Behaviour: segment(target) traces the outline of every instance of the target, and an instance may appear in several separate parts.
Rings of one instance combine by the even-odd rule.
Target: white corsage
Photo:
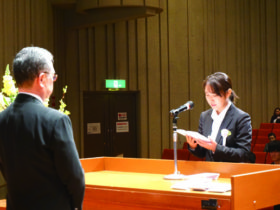
[[[231,135],[231,131],[230,131],[226,129],[222,129],[221,131],[221,135],[223,139],[223,146],[225,146],[226,142],[226,138]]]

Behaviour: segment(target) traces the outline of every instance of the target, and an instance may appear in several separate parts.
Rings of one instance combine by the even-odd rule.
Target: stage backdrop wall
[[[1,72],[3,72],[6,63],[11,63],[11,59],[16,51],[23,46],[31,44],[44,46],[55,53],[55,66],[60,78],[55,85],[55,93],[56,99],[60,97],[61,87],[67,84],[69,88],[66,97],[67,108],[71,111],[74,133],[78,149],[82,155],[83,148],[82,137],[82,94],[84,90],[96,91],[105,90],[104,80],[108,78],[127,79],[127,90],[140,90],[140,112],[139,127],[140,131],[139,152],[139,157],[160,158],[163,148],[172,148],[172,119],[169,115],[170,110],[179,106],[190,100],[194,101],[195,105],[194,109],[180,114],[178,121],[178,128],[197,130],[200,112],[209,108],[205,100],[202,88],[202,82],[205,77],[213,72],[220,71],[228,73],[233,81],[233,88],[240,97],[236,105],[251,115],[253,128],[258,128],[261,122],[269,122],[274,108],[280,105],[280,75],[279,71],[280,65],[280,1],[273,0],[159,0],[164,12],[150,17],[85,26],[77,28],[71,28],[71,22],[76,14],[75,8],[76,0],[54,0],[50,1],[22,0],[5,0],[0,3],[1,18],[0,27]],[[111,0],[112,3],[124,3],[129,0]],[[180,136],[178,146],[181,147],[184,140]],[[97,4],[105,1],[96,1]],[[50,3],[56,6],[51,7]]]

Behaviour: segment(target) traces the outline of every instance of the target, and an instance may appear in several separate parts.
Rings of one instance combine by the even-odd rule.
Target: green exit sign
[[[105,87],[108,88],[125,88],[126,86],[126,81],[124,80],[115,80],[107,79],[105,80],[106,84]]]

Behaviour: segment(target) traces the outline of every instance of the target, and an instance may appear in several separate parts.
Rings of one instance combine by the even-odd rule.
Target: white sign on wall
[[[123,122],[116,122],[116,133],[130,132],[129,131],[129,122],[127,121]]]
[[[100,134],[101,132],[101,123],[88,123],[87,126],[87,134]]]
[[[118,112],[118,120],[127,120],[127,112]]]

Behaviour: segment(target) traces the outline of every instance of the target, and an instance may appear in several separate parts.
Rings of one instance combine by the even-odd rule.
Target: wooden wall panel
[[[221,69],[221,71],[225,71],[229,73],[235,73],[237,69],[237,52],[236,48],[237,44],[237,17],[237,1],[226,1],[225,7],[226,17],[225,22],[226,28],[225,32],[226,36],[226,45],[227,51],[225,56],[226,68],[225,70]],[[233,75],[231,75],[232,80],[233,79]],[[240,91],[236,90],[234,90],[238,92]]]
[[[127,25],[128,33],[128,48],[128,52],[127,56],[128,62],[128,67],[127,72],[128,76],[127,87],[128,89],[133,91],[138,90],[138,80],[137,75],[138,71],[137,66],[137,55],[136,40],[135,36],[136,32],[136,21],[134,20],[130,20],[132,21],[128,21]]]
[[[188,1],[179,0],[177,1],[168,1],[168,36],[169,70],[169,98],[170,110],[177,108],[192,99],[190,97],[190,93],[189,62],[189,54],[188,45],[189,41],[188,18]],[[177,124],[178,128],[189,129],[190,126],[188,118],[189,114],[188,112],[181,113]],[[178,135],[178,142],[184,141],[184,137]],[[173,148],[173,142],[170,147]],[[172,133],[172,126],[170,126],[171,131]],[[173,137],[171,135],[171,143]]]
[[[187,111],[187,114],[190,127],[184,126],[184,129],[188,129],[197,130],[199,123],[199,119],[201,111],[205,109],[205,102],[204,104],[205,99],[201,97],[203,95],[204,91],[202,87],[202,82],[205,78],[204,69],[204,44],[203,46],[204,38],[204,0],[199,0],[195,2],[193,1],[189,1],[188,6],[189,40],[189,77],[187,82],[189,91],[189,99],[193,101],[195,105],[193,110]]]
[[[160,20],[159,32],[160,38],[160,65],[161,73],[160,77],[161,83],[160,89],[161,101],[161,133],[162,137],[161,150],[162,152],[164,148],[167,148],[172,147],[172,133],[170,128],[172,127],[172,123],[171,118],[169,114],[170,109],[169,80],[169,56],[168,49],[169,51],[168,40],[168,14],[169,13],[165,12],[159,14]],[[167,10],[167,6],[168,6],[166,1],[164,1],[162,6],[164,10]],[[178,141],[178,145],[179,147],[179,143]]]
[[[241,16],[239,9],[238,10],[239,2],[237,1],[226,1],[225,4],[225,12],[226,16],[225,21],[226,26],[225,30],[226,38],[226,55],[225,57],[226,67],[223,71],[227,73],[228,73],[232,80],[233,89],[240,98],[242,98],[241,94],[240,89],[237,85],[237,82],[242,76],[238,70],[242,68],[240,62],[241,64],[242,54],[242,44],[240,44],[241,31],[242,27],[240,22],[243,18]],[[236,105],[239,106],[239,104],[244,100],[238,100]],[[238,44],[240,46],[239,50],[235,49]]]
[[[105,79],[112,79],[116,78],[116,58],[117,56],[115,52],[116,52],[115,45],[115,26],[110,24],[106,26],[106,51],[107,58],[106,67],[105,72],[106,70],[107,78]]]
[[[138,80],[138,88],[140,91],[140,115],[141,119],[140,124],[140,142],[138,143],[139,149],[139,153],[141,157],[149,157],[150,147],[149,149],[149,144],[150,138],[148,133],[149,127],[148,103],[147,99],[148,95],[148,87],[147,82],[148,78],[147,67],[147,59],[146,32],[146,19],[141,19],[137,20],[137,28],[136,32],[137,36],[136,35],[137,45],[137,58]]]
[[[25,34],[25,42],[28,43],[32,43],[31,28],[31,19],[32,21],[31,12],[31,1],[33,0],[26,0],[25,3],[25,8],[24,6],[25,12],[25,21],[24,19],[25,23],[25,28],[21,30],[23,30]],[[52,37],[48,37],[48,39],[53,40],[53,38]],[[50,14],[45,18],[49,19],[50,17],[48,16],[52,14]],[[53,31],[51,28],[50,26],[50,30]],[[50,45],[49,47],[51,47]],[[53,49],[53,46],[52,47]]]
[[[116,73],[114,78],[112,79],[123,79],[127,80],[128,78],[128,46],[127,27],[127,23],[125,22],[119,22],[115,24],[115,32],[116,30],[115,37],[115,46],[114,53],[116,61],[115,71]]]
[[[65,50],[68,53],[66,46],[70,48],[71,47],[66,44],[67,42],[64,35],[66,30],[63,24],[63,20],[61,17],[61,15],[57,15],[57,13],[53,13],[55,14],[52,18],[53,21],[54,19],[54,28],[58,28],[61,30],[50,30],[53,31],[53,36],[56,37],[54,45],[56,46],[61,44],[61,48],[56,48],[51,50],[54,56],[54,64],[55,70],[58,75],[58,79],[55,84],[54,87],[54,91],[51,98],[50,103],[53,106],[52,104],[55,103],[54,107],[58,107],[59,103],[59,99],[62,97],[63,91],[62,93],[62,88],[67,84],[69,88],[71,82],[72,82],[71,78],[73,77],[69,76],[68,77],[69,71],[69,70],[67,66],[68,62],[64,59],[66,56],[59,58],[61,54],[65,54]],[[71,87],[69,90],[68,88],[68,94],[72,89]],[[77,47],[77,43],[76,45],[72,46],[72,48]],[[76,55],[75,57],[70,60],[77,59]],[[66,103],[68,97],[67,98],[66,96],[65,101]],[[79,40],[75,40],[76,42]],[[66,108],[69,109],[69,107]],[[50,39],[51,40],[54,38]]]
[[[88,49],[89,48],[88,43],[88,30],[86,29],[81,29],[83,30],[79,30],[78,34],[79,38],[78,47],[79,65],[79,69],[80,89],[81,91],[90,89],[89,88],[90,79],[88,76],[89,72],[89,68],[88,66],[89,62],[89,58]],[[104,61],[104,56],[103,59]]]
[[[244,107],[243,110],[247,112],[249,112],[250,108],[250,106],[247,100],[250,96],[251,91],[249,86],[251,82],[247,80],[247,75],[250,74],[250,70],[251,66],[250,62],[247,62],[250,54],[251,54],[250,45],[250,28],[248,27],[250,20],[250,13],[248,13],[249,9],[249,2],[248,0],[246,1],[240,1],[239,3],[241,15],[240,24],[241,29],[240,30],[240,44],[242,47],[242,51],[238,59],[240,63],[239,68],[241,68],[237,71],[237,76],[235,84],[239,84],[237,86],[237,93],[240,98],[237,102],[238,107]]]
[[[216,46],[214,41],[215,33],[214,20],[215,20],[214,16],[215,6],[214,1],[204,1],[204,28],[204,38],[203,42],[204,50],[204,75],[208,75],[214,72],[214,69],[216,65],[215,60],[216,54],[215,56]],[[204,104],[206,104],[205,101]]]
[[[68,34],[66,42],[66,47],[65,49],[66,53],[65,57],[67,58],[71,57],[73,59],[66,59],[65,63],[62,64],[65,71],[66,82],[63,83],[63,85],[68,85],[67,93],[65,99],[67,105],[66,109],[71,112],[70,117],[72,121],[73,131],[74,137],[78,151],[79,151],[80,155],[83,154],[83,141],[78,140],[83,138],[83,120],[81,120],[81,113],[83,113],[82,98],[80,95],[83,92],[79,91],[80,89],[80,83],[82,82],[80,78],[81,76],[80,71],[79,60],[79,56],[73,56],[79,51],[78,44],[79,36],[77,32],[70,30],[72,31],[68,31]],[[59,59],[59,63],[63,59]],[[74,98],[76,100],[70,100]]]
[[[72,41],[66,45],[77,44],[77,55],[68,53],[65,62],[75,56],[77,60],[78,70],[74,65],[69,67],[69,71],[76,71],[66,80],[73,80],[77,74],[81,77],[79,88],[73,84],[77,95],[71,95],[70,104],[72,100],[81,100],[78,96],[82,90],[105,90],[103,80],[107,77],[124,78],[128,81],[126,90],[140,90],[140,132],[139,153],[141,157],[160,158],[162,149],[167,147],[172,148],[172,119],[169,115],[170,110],[178,107],[189,100],[194,100],[195,106],[193,110],[181,113],[178,122],[178,128],[197,130],[200,113],[209,108],[204,96],[201,84],[206,76],[217,71],[227,72],[233,81],[233,88],[240,97],[236,105],[251,115],[253,128],[258,128],[261,122],[268,122],[274,108],[280,104],[279,63],[280,6],[277,0],[268,1],[264,0],[176,0],[162,0],[163,12],[156,16],[98,26],[66,32],[65,37],[70,36]],[[81,120],[74,114],[71,118],[76,125]],[[184,137],[179,137],[179,146],[185,141]],[[66,55],[61,54],[58,59],[62,59]],[[72,47],[67,45],[66,49]],[[76,37],[72,33],[77,33]],[[79,130],[75,126],[74,130]]]
[[[236,45],[239,48],[236,48],[237,54],[236,61],[235,59],[236,64],[235,68],[232,72],[228,72],[231,77],[233,84],[233,88],[236,92],[236,93],[240,98],[237,103],[238,106],[242,101],[241,85],[238,85],[238,81],[240,81],[241,77],[241,72],[244,71],[244,51],[245,47],[244,24],[244,6],[243,8],[244,1],[240,0],[237,0],[236,3],[237,10],[236,11],[236,23],[237,21],[236,28],[236,35],[235,35],[237,40]]]
[[[162,151],[158,148],[161,148],[162,141],[161,130],[161,114],[162,110],[161,103],[161,82],[160,77],[161,79],[160,64],[160,48],[159,43],[160,45],[159,32],[159,19],[157,15],[156,17],[148,18],[147,21],[147,50],[148,48],[147,55],[147,78],[148,96],[147,100],[148,102],[149,132],[149,143],[150,151],[149,156],[155,155],[160,158]]]
[[[260,0],[260,14],[259,14],[261,18],[260,19],[260,32],[261,36],[260,45],[261,54],[260,58],[259,58],[261,62],[260,65],[261,70],[260,75],[261,75],[260,79],[259,84],[261,87],[261,94],[259,100],[260,105],[261,103],[261,112],[259,114],[261,115],[261,119],[263,119],[267,118],[266,116],[266,112],[263,112],[262,110],[268,110],[267,101],[267,96],[266,98],[267,92],[267,66],[267,48],[266,44],[267,40],[266,27],[266,1],[262,0]]]
[[[275,70],[277,67],[277,45],[274,43],[277,43],[277,15],[275,7],[276,8],[277,8],[276,1],[266,1],[266,24],[265,22],[266,27],[267,37],[266,41],[267,51],[267,82],[266,80],[267,86],[267,95],[271,96],[267,101],[267,106],[269,110],[273,110],[277,104],[278,99],[276,98],[278,97],[272,97],[279,94],[278,93],[276,84],[280,82],[279,81],[276,73]],[[267,113],[264,114],[266,114],[265,118],[269,118],[271,114],[267,115]]]
[[[0,22],[0,51],[1,55],[0,62],[0,73],[3,74],[5,70],[6,65],[10,63],[10,68],[12,68],[12,62],[15,55],[20,49],[26,46],[30,46],[31,44],[44,47],[48,49],[53,52],[53,36],[52,11],[50,10],[51,6],[48,0],[37,1],[35,0],[4,0],[0,2],[1,21]]]
[[[99,26],[95,28],[95,35],[94,46],[88,46],[90,47],[94,47],[95,53],[95,62],[96,76],[96,80],[92,82],[94,82],[96,86],[96,90],[102,90],[105,88],[105,84],[104,80],[106,79],[107,75],[106,70],[107,72],[106,47],[106,27],[102,26]],[[81,68],[80,71],[83,71]]]
[[[250,19],[255,21],[251,21],[250,29],[251,35],[250,39],[251,47],[251,54],[249,55],[249,59],[251,64],[251,68],[252,72],[251,76],[247,78],[247,79],[252,81],[251,94],[252,95],[249,99],[251,103],[251,113],[256,113],[261,113],[262,112],[260,100],[261,100],[261,92],[262,88],[261,84],[252,86],[254,85],[252,84],[256,84],[256,81],[260,82],[261,80],[261,61],[260,57],[262,52],[260,47],[261,39],[260,18],[261,20],[260,13],[260,1],[258,0],[256,2],[252,0],[250,4]],[[252,115],[252,114],[251,115],[252,122],[260,122],[262,118],[261,119],[261,114]],[[254,126],[256,129],[258,125],[255,124]]]
[[[15,32],[15,28],[13,28],[15,20],[15,10],[14,12],[15,1],[13,0],[11,1],[4,1],[3,4],[4,8],[2,9],[4,10],[0,12],[3,14],[4,29],[3,32],[3,46],[5,50],[2,56],[7,63],[6,64],[10,63],[10,67],[12,67],[12,59],[15,54],[14,55],[15,50],[16,52],[14,44],[16,39],[15,38],[16,33]]]
[[[31,44],[44,47],[48,49],[53,52],[53,27],[51,6],[48,0],[37,1],[35,0],[2,0],[0,3],[0,11],[1,15],[0,26],[0,71],[1,75],[4,73],[6,65],[9,64],[11,70],[12,66],[12,62],[15,55],[20,49],[26,46],[30,46]]]
[[[31,28],[31,34],[30,34],[34,42],[29,44],[37,45],[37,43],[42,43],[46,40],[39,36],[43,33],[43,28],[44,23],[42,17],[43,15],[37,17],[37,21],[30,21],[31,25],[30,30]],[[35,20],[34,19],[36,15],[36,11],[39,11],[40,7],[42,4],[41,2],[37,1],[31,1],[30,4],[30,16],[31,20]],[[42,14],[46,13],[45,12],[45,10],[41,10]]]
[[[18,36],[16,41],[20,46],[24,45],[24,43],[26,32],[25,30],[29,28],[29,24],[26,24],[26,15],[27,17],[26,10],[26,4],[28,4],[24,1],[17,0],[16,13],[16,18],[15,25],[16,23],[18,28],[17,32]]]
[[[215,72],[217,71],[228,72],[226,66],[226,62],[227,48],[226,19],[227,18],[226,13],[226,0],[218,0],[220,1],[215,1],[215,6],[214,17],[215,25],[214,23],[215,29],[215,36],[216,54],[216,66],[214,70]],[[233,78],[234,80],[234,76],[233,74]]]
[[[243,63],[244,61],[244,71],[240,72],[242,84],[240,88],[239,87],[240,92],[238,93],[240,96],[240,103],[237,103],[238,106],[243,107],[244,107],[243,110],[249,113],[251,113],[251,104],[250,100],[251,96],[251,92],[252,80],[248,80],[249,77],[250,79],[251,73],[251,62],[247,62],[249,61],[252,50],[251,49],[250,36],[251,38],[250,27],[247,26],[249,26],[251,21],[250,18],[250,12],[248,12],[250,7],[250,1],[252,0],[247,0],[244,5],[244,20],[245,26],[244,37],[245,41],[244,46],[245,46]]]
[[[95,59],[92,58],[95,58],[95,52],[93,47],[95,39],[94,38],[94,28],[89,28],[87,34],[88,32],[88,57],[92,59],[88,59],[88,70],[89,86],[88,90],[95,90],[95,82],[96,80],[95,75],[95,71],[94,67]]]

